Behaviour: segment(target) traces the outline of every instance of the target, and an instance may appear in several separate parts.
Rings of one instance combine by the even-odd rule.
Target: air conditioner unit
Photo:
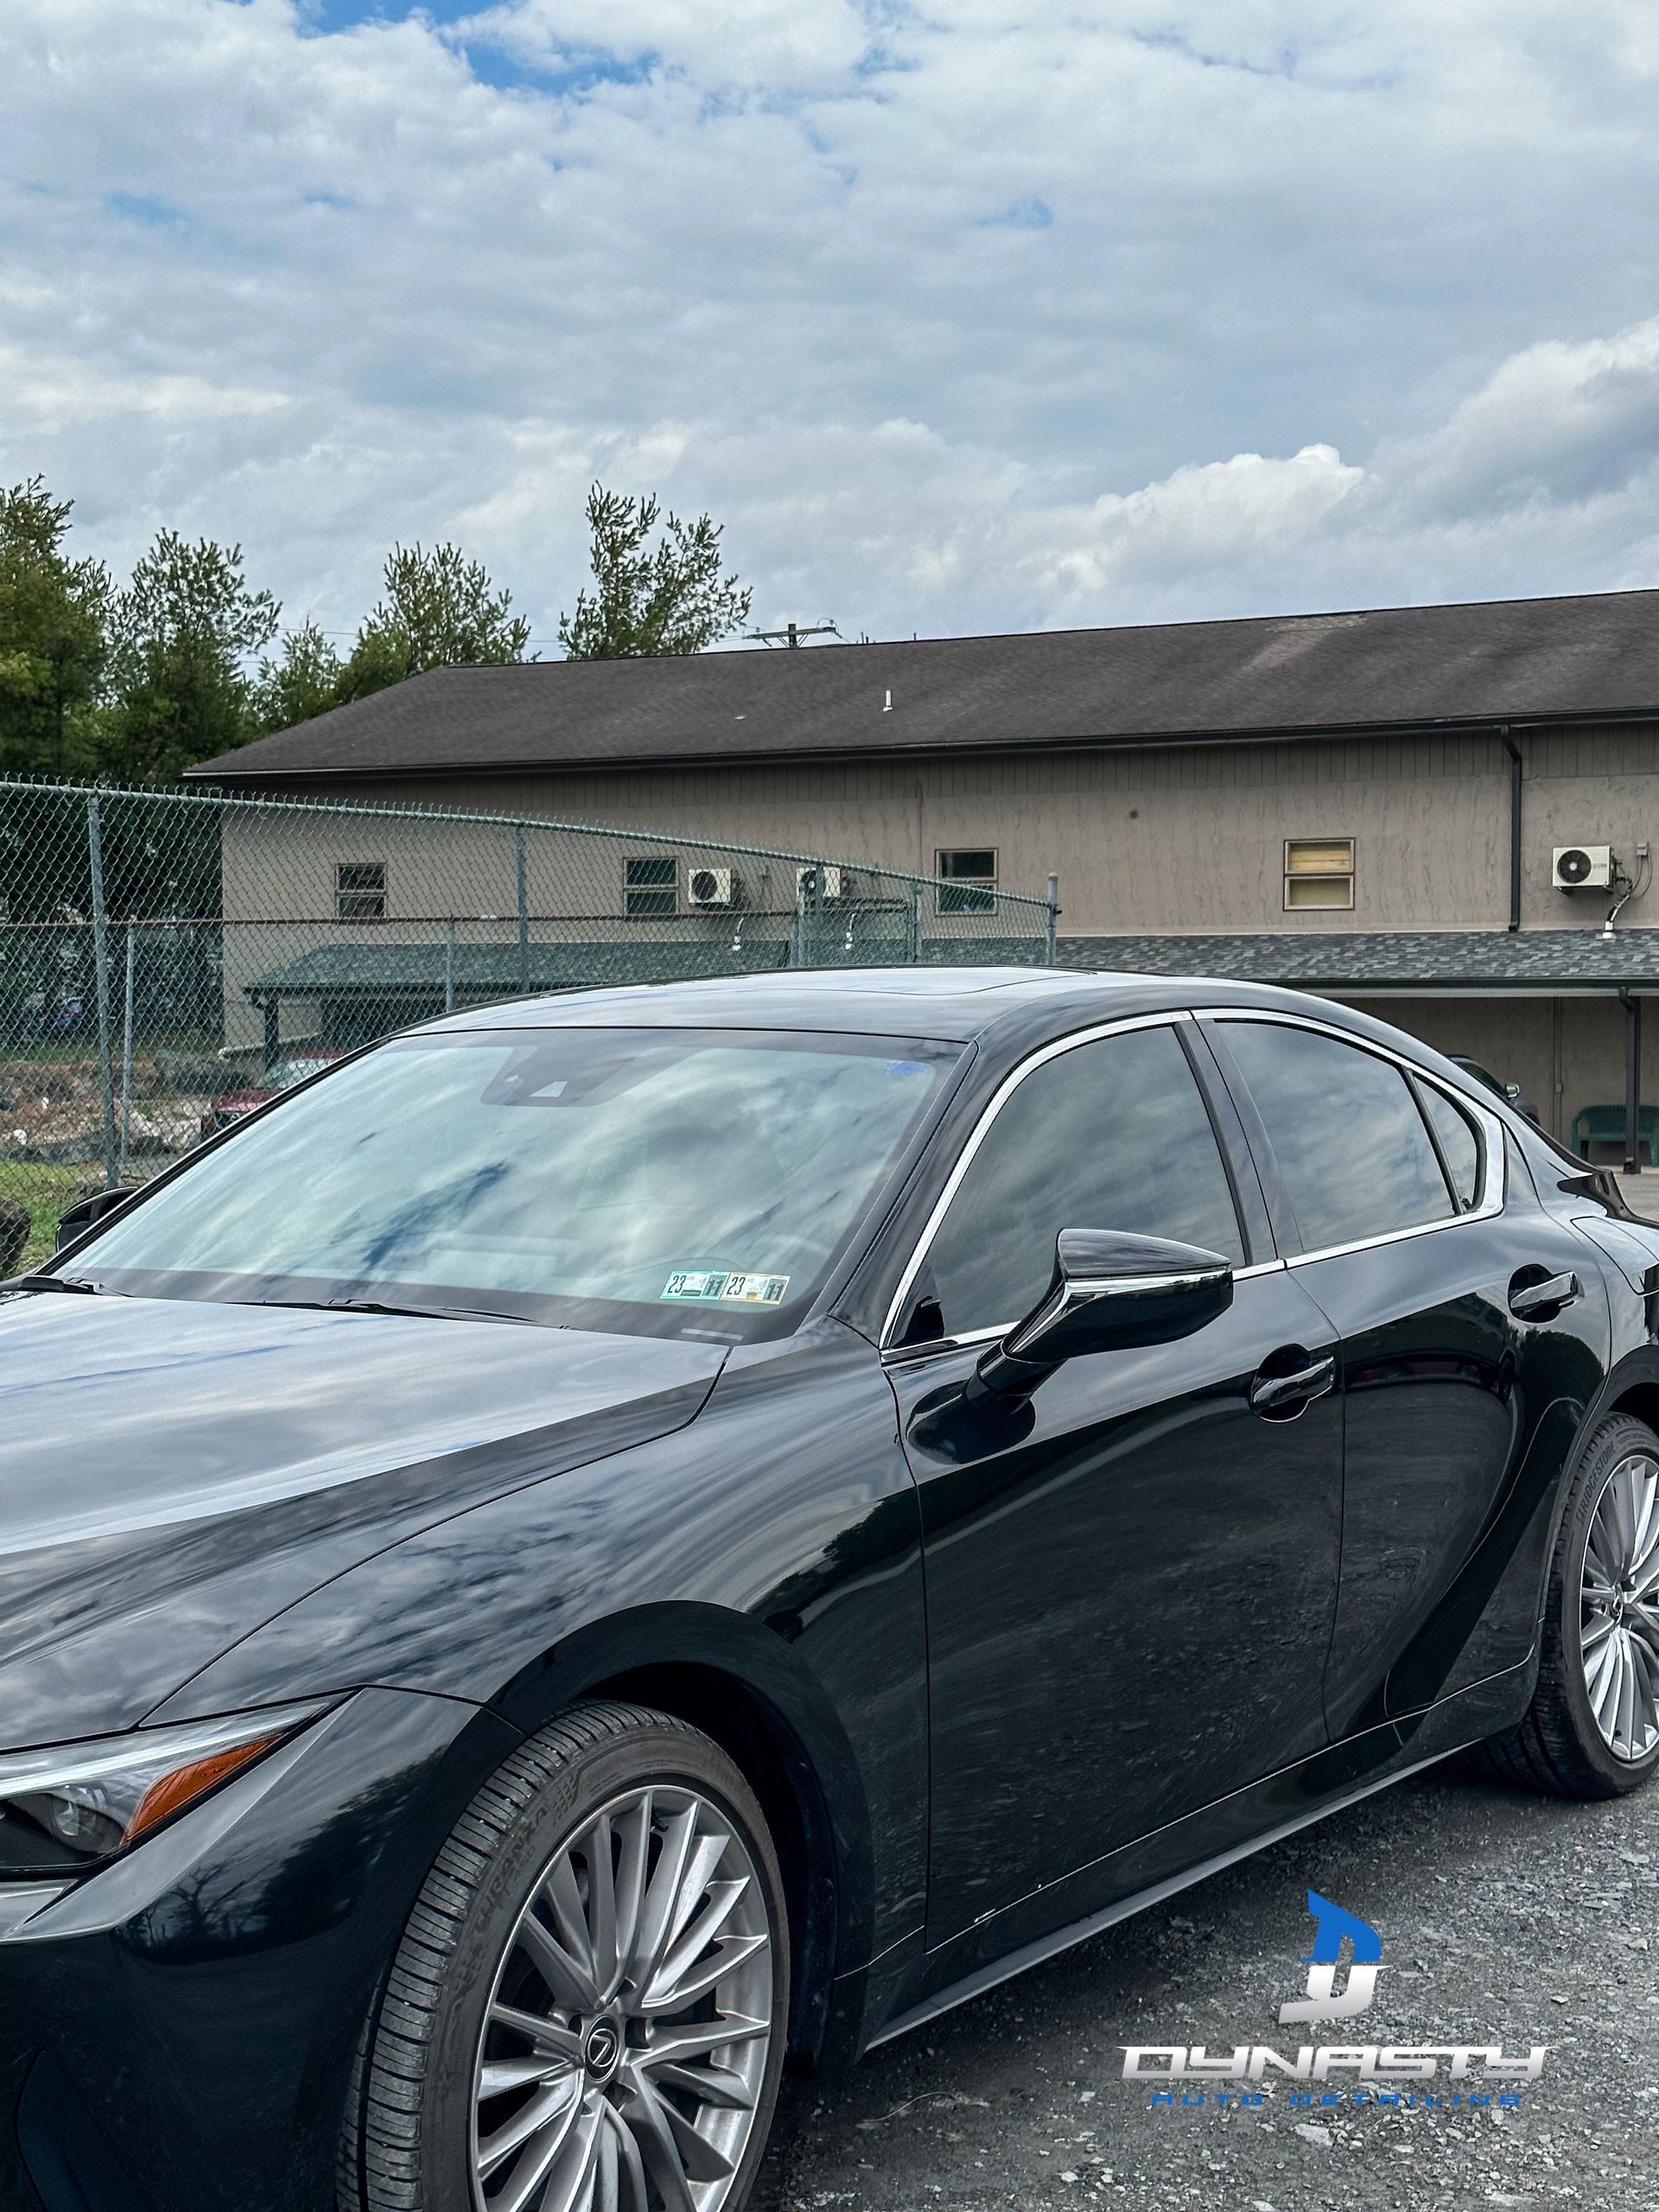
[[[820,902],[825,905],[839,902],[843,897],[843,873],[841,868],[832,865],[817,866],[805,865],[797,868],[797,897],[800,906],[810,907]]]
[[[739,903],[739,887],[734,871],[729,868],[698,867],[688,869],[686,880],[688,906],[694,908],[729,908]]]
[[[1611,887],[1615,866],[1612,850],[1607,844],[1554,848],[1552,878],[1553,887],[1562,890]]]

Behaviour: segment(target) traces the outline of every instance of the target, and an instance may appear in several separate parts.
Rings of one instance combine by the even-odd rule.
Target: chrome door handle
[[[1516,1318],[1525,1319],[1559,1310],[1582,1297],[1582,1286],[1576,1273],[1567,1272],[1510,1290],[1510,1310]]]
[[[1274,1411],[1300,1401],[1311,1401],[1328,1393],[1335,1386],[1336,1365],[1334,1355],[1326,1355],[1303,1369],[1284,1376],[1256,1376],[1249,1387],[1249,1403],[1258,1412]]]

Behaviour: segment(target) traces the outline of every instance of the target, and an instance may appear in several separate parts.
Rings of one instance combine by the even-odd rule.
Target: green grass
[[[97,1042],[84,1039],[72,1041],[67,1040],[8,1044],[0,1058],[0,1071],[13,1063],[60,1065],[90,1063],[97,1058]]]
[[[30,1234],[17,1267],[19,1273],[41,1263],[53,1250],[60,1213],[78,1199],[103,1185],[103,1170],[96,1164],[62,1166],[25,1162],[0,1162],[0,1198],[16,1199],[27,1208],[31,1217]]]
[[[60,1215],[79,1198],[104,1185],[101,1161],[61,1166],[0,1157],[0,1198],[20,1202],[30,1214],[30,1231],[18,1269],[37,1266],[54,1249]],[[97,1064],[97,1039],[7,1043],[0,1052],[0,1090],[28,1092],[28,1070],[35,1065],[84,1068]],[[141,1039],[137,1052],[148,1065],[157,1049],[175,1049],[210,1057],[218,1048],[219,1038],[207,1033],[179,1033]],[[124,1180],[137,1184],[168,1162],[148,1157],[130,1163]],[[118,1033],[112,1076],[118,1089],[120,1039]],[[141,1082],[137,1094],[141,1101],[148,1095],[149,1084]],[[10,1126],[8,1115],[0,1111],[0,1130]],[[87,1108],[90,1115],[99,1111],[95,1097]]]
[[[77,1065],[96,1064],[99,1056],[96,1034],[82,1033],[72,1039],[6,1042],[0,1051],[0,1080],[12,1064]],[[181,1031],[143,1033],[135,1041],[135,1058],[151,1059],[157,1050],[172,1050],[210,1058],[219,1051],[222,1040],[216,1033]],[[124,1044],[118,1024],[111,1039],[111,1065],[118,1073]]]

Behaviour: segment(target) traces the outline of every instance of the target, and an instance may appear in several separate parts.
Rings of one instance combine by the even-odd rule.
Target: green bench
[[[1591,1145],[1599,1143],[1623,1148],[1626,1135],[1626,1110],[1623,1104],[1587,1106],[1574,1117],[1572,1136],[1573,1150],[1588,1160]],[[1659,1105],[1643,1105],[1638,1111],[1638,1157],[1640,1146],[1646,1145],[1649,1166],[1659,1165]]]

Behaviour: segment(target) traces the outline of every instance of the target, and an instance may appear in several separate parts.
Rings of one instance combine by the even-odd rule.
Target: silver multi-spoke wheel
[[[1590,1518],[1581,1579],[1580,1648],[1586,1693],[1599,1733],[1616,1757],[1631,1762],[1642,1760],[1659,1741],[1659,1461],[1638,1452],[1621,1459],[1606,1477]]]
[[[715,2212],[727,2200],[753,2131],[766,2069],[773,2006],[773,1963],[763,1885],[734,1821],[695,1789],[662,1783],[615,1796],[559,1847],[519,1916],[494,1980],[477,2056],[473,2100],[472,2170],[475,2212]]]

